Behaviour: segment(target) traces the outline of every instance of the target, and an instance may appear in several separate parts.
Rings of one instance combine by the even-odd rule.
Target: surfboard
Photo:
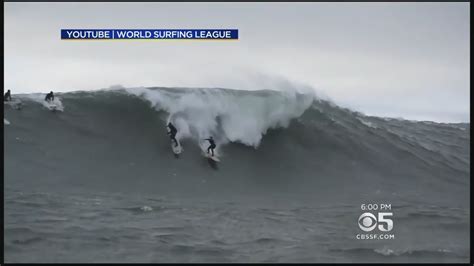
[[[47,103],[46,105],[48,109],[52,111],[56,111],[58,109],[58,105],[54,103]]]
[[[4,125],[9,125],[10,123],[8,120],[4,118]]]
[[[183,150],[183,149],[180,143],[179,142],[178,140],[178,146],[175,146],[175,144],[173,140],[171,140],[171,146],[173,153],[178,154],[180,154]]]
[[[216,155],[212,156],[213,155],[206,153],[208,152],[203,152],[203,154],[205,157],[210,159],[216,162],[220,162],[220,160]]]

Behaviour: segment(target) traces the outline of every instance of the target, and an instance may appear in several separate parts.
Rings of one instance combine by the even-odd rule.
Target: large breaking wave
[[[329,199],[349,197],[355,194],[373,199],[374,195],[382,197],[427,198],[437,201],[467,202],[469,196],[470,124],[447,124],[372,117],[337,106],[312,94],[270,91],[242,91],[223,89],[150,88],[123,88],[113,90],[63,93],[58,96],[64,106],[64,112],[51,113],[36,100],[40,96],[16,95],[23,100],[24,108],[17,110],[5,105],[5,118],[11,123],[5,129],[5,169],[6,184],[17,182],[44,184],[47,180],[59,187],[69,185],[76,187],[89,186],[105,189],[164,191],[183,191],[189,194],[202,192],[206,194],[235,192],[239,193],[307,195]],[[201,140],[211,135],[216,138],[219,152],[223,157],[218,167],[212,168],[200,154],[207,144]],[[176,124],[185,151],[179,159],[173,158],[165,127],[169,120]],[[453,196],[439,198],[439,194]]]
[[[313,94],[301,94],[294,92],[285,92],[263,91],[248,93],[240,91],[217,89],[170,90],[156,89],[136,88],[125,90],[130,93],[142,97],[150,103],[155,110],[169,112],[167,122],[172,121],[178,129],[178,138],[192,138],[199,141],[211,135],[217,136],[217,144],[224,144],[230,142],[234,142],[256,147],[260,144],[262,137],[268,129],[280,127],[287,127],[291,120],[300,116],[313,103]]]

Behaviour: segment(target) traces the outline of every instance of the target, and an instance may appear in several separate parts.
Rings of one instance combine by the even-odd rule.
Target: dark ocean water
[[[469,262],[470,124],[450,124],[369,117],[308,95],[265,91],[250,92],[216,89],[193,89],[139,88],[123,90],[67,93],[58,95],[65,110],[52,112],[41,105],[41,95],[17,95],[24,105],[20,110],[4,105],[4,116],[11,124],[4,126],[4,203],[5,209],[4,242],[5,262],[360,262]],[[394,228],[388,232],[372,231],[393,235],[393,240],[360,240],[355,235],[364,234],[358,223],[362,204],[390,204]],[[165,127],[170,119],[177,126],[184,151],[177,159],[171,151]],[[207,146],[202,139],[211,135],[216,138],[220,163],[213,163],[200,155]]]

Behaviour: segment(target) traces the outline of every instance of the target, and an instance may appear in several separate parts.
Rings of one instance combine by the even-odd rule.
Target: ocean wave
[[[439,193],[451,187],[456,194],[468,198],[468,189],[470,169],[470,133],[469,124],[428,123],[366,116],[312,95],[288,91],[243,91],[223,89],[149,88],[119,88],[121,89],[85,92],[57,93],[66,111],[54,114],[43,111],[42,96],[34,95],[17,96],[26,104],[21,112],[10,108],[4,110],[14,122],[5,129],[7,175],[12,175],[19,180],[26,179],[34,172],[47,172],[46,179],[67,180],[108,188],[116,186],[144,189],[170,191],[169,185],[191,193],[198,190],[226,191],[225,187],[247,191],[263,188],[275,191],[286,191],[289,185],[298,193],[313,193],[317,185],[319,194],[329,193],[343,182],[358,179],[351,187],[356,194],[366,190],[368,185],[375,191],[393,191],[394,186],[415,187],[422,185],[431,190],[434,199],[439,199]],[[210,168],[206,160],[199,160],[207,145],[203,139],[211,135],[217,140],[217,153],[224,157],[218,167]],[[166,129],[167,121],[172,121],[178,129],[178,138],[185,149],[179,160],[172,155]],[[205,182],[219,174],[227,177],[217,182]],[[403,189],[416,197],[418,192],[413,189]],[[29,139],[28,143],[21,146],[17,139]],[[18,167],[18,162],[28,162],[29,167]],[[91,174],[84,176],[79,173],[86,168]],[[241,180],[240,187],[231,182]],[[253,187],[244,186],[252,180]]]

